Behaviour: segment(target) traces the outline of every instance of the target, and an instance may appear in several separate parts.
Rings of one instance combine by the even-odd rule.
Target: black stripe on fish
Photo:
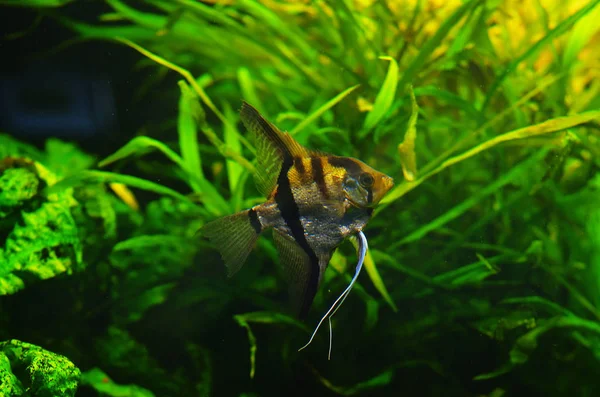
[[[304,318],[307,314],[318,287],[318,283],[320,270],[318,257],[309,244],[304,233],[304,229],[300,219],[299,209],[295,201],[288,176],[288,172],[293,164],[293,159],[289,157],[283,159],[282,167],[278,179],[278,187],[275,199],[282,217],[290,229],[295,240],[308,256],[310,260],[310,276],[306,294],[300,312],[300,317]]]
[[[361,166],[355,160],[345,157],[331,156],[327,159],[332,166],[344,168],[351,174],[359,175],[362,171]]]
[[[301,176],[305,174],[306,170],[305,168],[301,157],[295,157],[294,160],[294,165],[297,171]]]
[[[262,230],[262,225],[255,210],[251,208],[248,212],[249,220],[250,218],[250,223],[254,230],[255,230],[256,234],[260,234]]]
[[[372,188],[366,188],[367,192],[367,203],[372,203],[373,199],[373,192]]]
[[[311,157],[312,177],[316,184],[323,197],[326,198],[328,197],[328,191],[324,177],[324,172],[322,158],[320,157]]]

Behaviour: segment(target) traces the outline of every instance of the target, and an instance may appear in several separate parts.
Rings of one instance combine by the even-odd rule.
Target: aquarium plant
[[[3,130],[0,141],[0,395],[13,396],[229,396],[308,395],[595,396],[600,368],[600,30],[600,0],[571,1],[541,0],[276,1],[106,0],[90,4],[66,0],[1,0],[3,10],[26,9],[32,20],[4,40],[22,40],[45,23],[68,30],[70,38],[34,55],[41,58],[100,43],[136,54],[136,64],[126,71],[140,77],[127,108],[159,107],[165,111],[131,121],[138,129],[122,131],[122,143],[108,155],[54,137],[37,144]],[[369,241],[362,274],[331,324],[335,341],[328,361],[329,334],[323,329],[308,348],[299,352],[321,316],[351,281],[357,260],[354,244],[345,242],[334,254],[306,321],[287,311],[287,288],[273,240],[262,237],[240,272],[230,279],[217,251],[198,231],[210,221],[250,208],[265,200],[251,180],[261,163],[238,114],[244,100],[305,147],[359,159],[395,179],[395,185],[381,201],[364,233]]]

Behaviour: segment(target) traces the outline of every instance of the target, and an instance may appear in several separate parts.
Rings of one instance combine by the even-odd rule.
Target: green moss
[[[69,273],[83,268],[82,249],[78,233],[78,228],[72,216],[71,208],[77,204],[72,195],[72,191],[65,191],[43,197],[38,194],[38,186],[53,184],[57,177],[40,164],[26,159],[11,159],[4,161],[4,169],[0,171],[0,180],[2,189],[0,207],[11,208],[10,212],[0,213],[0,228],[6,237],[3,248],[0,248],[0,295],[15,293],[25,287],[26,280],[51,278],[63,273]]]
[[[78,386],[81,374],[80,370],[69,360],[64,356],[50,352],[38,346],[16,340],[11,340],[6,342],[0,342],[0,394],[8,396],[18,396],[24,394],[42,397],[70,397],[74,396]],[[19,377],[13,372],[18,372]]]

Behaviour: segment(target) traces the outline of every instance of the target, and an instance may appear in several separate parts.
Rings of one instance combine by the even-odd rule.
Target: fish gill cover
[[[93,9],[85,2],[42,0],[0,0],[7,15],[28,9],[28,22],[4,38],[7,43],[40,37],[48,26],[67,27],[70,39],[36,54],[37,58],[93,46],[94,40],[106,41],[107,55],[116,48],[140,55],[134,68],[115,58],[121,73],[142,76],[139,86],[127,86],[130,100],[121,113],[139,108],[134,130],[124,132],[128,142],[108,157],[50,138],[43,148],[0,134],[0,395],[217,396],[320,395],[437,395],[498,397],[503,395],[594,396],[600,362],[600,83],[598,62],[600,1],[324,1],[320,2],[147,0],[137,1],[106,0]],[[335,337],[331,362],[326,361],[328,336],[318,334],[310,349],[297,353],[321,314],[349,283],[357,258],[351,244],[342,245],[333,256],[306,324],[286,313],[286,291],[273,241],[263,238],[238,275],[228,280],[215,249],[195,234],[208,221],[252,207],[263,199],[249,179],[256,170],[255,151],[238,119],[243,99],[305,147],[357,158],[396,179],[396,185],[379,205],[365,233],[369,241],[365,270],[333,322]]]

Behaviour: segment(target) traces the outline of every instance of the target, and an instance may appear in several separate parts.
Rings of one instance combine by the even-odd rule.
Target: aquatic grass
[[[373,104],[373,108],[368,112],[365,118],[362,131],[360,135],[362,137],[369,133],[372,128],[379,123],[388,111],[394,101],[399,77],[398,65],[395,59],[388,56],[384,57],[380,57],[378,58],[389,62],[389,66],[387,74],[379,92],[378,93]]]
[[[591,394],[600,361],[600,340],[596,329],[600,310],[597,178],[598,174],[600,86],[593,56],[599,35],[593,21],[598,12],[599,0],[566,2],[529,0],[505,3],[494,1],[401,2],[333,1],[295,3],[271,1],[205,2],[186,0],[108,0],[105,13],[84,22],[62,8],[39,11],[74,31],[83,46],[93,38],[131,47],[144,57],[135,72],[152,70],[145,83],[179,96],[179,115],[160,124],[140,120],[144,132],[99,164],[116,172],[71,176],[58,184],[58,189],[97,189],[99,183],[118,182],[129,188],[149,190],[161,198],[146,202],[123,224],[122,201],[101,204],[79,197],[91,219],[104,224],[108,207],[120,215],[110,222],[119,233],[110,241],[99,238],[94,221],[81,230],[97,239],[83,250],[113,252],[110,261],[98,254],[98,283],[115,296],[94,311],[110,319],[104,325],[121,322],[137,329],[156,329],[159,336],[143,341],[160,356],[195,360],[178,346],[184,342],[209,352],[210,364],[199,358],[190,365],[199,373],[159,369],[144,354],[135,355],[143,365],[117,366],[127,356],[106,358],[86,350],[87,361],[97,360],[109,376],[135,380],[158,395],[197,394],[197,378],[211,378],[209,394],[241,395],[253,387],[261,395],[276,394],[294,379],[313,379],[306,383],[313,394],[395,394],[398,385],[421,394],[510,394],[526,378],[533,394],[564,395],[574,390],[565,379],[575,379],[582,394]],[[356,157],[396,178],[396,185],[365,230],[371,248],[364,262],[371,282],[363,281],[336,316],[336,350],[353,351],[325,366],[322,360],[328,338],[315,336],[313,350],[296,353],[307,332],[281,316],[285,285],[275,275],[276,253],[269,239],[262,239],[249,264],[236,278],[224,281],[209,246],[188,240],[202,223],[222,213],[232,213],[261,201],[248,179],[254,170],[254,152],[238,122],[237,109],[244,98],[284,129],[293,133],[312,148]],[[315,317],[350,274],[344,265],[355,257],[345,244],[336,254],[332,272],[326,273],[313,310]],[[246,339],[235,323],[245,328],[250,343],[252,387],[236,381],[248,377]],[[123,165],[134,165],[135,176],[118,174]],[[154,91],[145,89],[136,97],[138,106]],[[116,351],[133,343],[124,339],[109,346]],[[13,144],[0,146],[19,155],[27,155]],[[168,108],[178,105],[153,96]],[[487,383],[468,385],[468,377]],[[184,80],[173,85],[172,75]],[[31,150],[29,156],[46,156]]]
[[[526,127],[512,131],[491,139],[472,148],[459,155],[450,158],[446,160],[433,170],[423,175],[413,182],[404,182],[399,186],[395,187],[380,203],[384,205],[398,199],[411,190],[412,190],[429,178],[448,168],[499,144],[513,140],[517,140],[535,137],[539,135],[552,133],[595,120],[600,118],[600,111],[589,111],[577,115],[561,117],[554,119],[548,120],[539,124]],[[378,207],[379,212],[383,207]]]
[[[298,134],[301,131],[308,125],[320,117],[324,113],[335,105],[341,101],[352,92],[360,86],[356,85],[346,89],[334,97],[318,108],[313,112],[307,116],[291,130],[288,132],[292,135]]]
[[[141,178],[116,173],[91,170],[86,170],[63,179],[45,189],[45,194],[50,195],[77,186],[88,183],[92,184],[101,183],[120,183],[129,186],[167,196],[186,202],[192,202],[189,198],[169,188],[154,182],[149,181]]]
[[[540,51],[540,49],[549,44],[554,39],[565,33],[569,29],[578,21],[580,20],[599,4],[600,4],[600,0],[593,0],[572,15],[568,17],[550,31],[543,37],[536,42],[522,54],[513,60],[494,80],[487,93],[481,108],[482,110],[486,109],[497,89],[501,86],[504,81],[517,67],[520,64]]]

